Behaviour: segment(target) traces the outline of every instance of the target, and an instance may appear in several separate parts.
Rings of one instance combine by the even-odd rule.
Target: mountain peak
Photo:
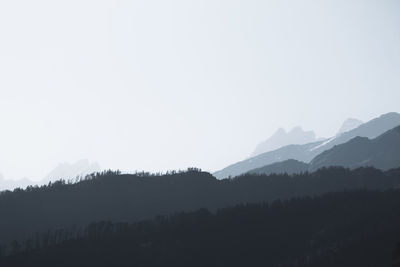
[[[316,139],[315,133],[312,131],[304,131],[301,126],[296,126],[287,132],[284,128],[280,128],[269,138],[263,142],[258,145],[252,155],[255,156],[266,152],[271,151],[284,146],[292,144],[304,144],[314,142]]]
[[[361,125],[363,122],[360,120],[353,118],[349,118],[345,120],[338,131],[336,135],[339,135],[343,133],[354,129]]]
[[[41,182],[45,184],[50,181],[54,181],[60,179],[73,179],[79,176],[84,176],[92,173],[101,171],[100,165],[96,162],[91,163],[88,159],[81,159],[74,163],[69,163],[67,162],[61,163],[45,177]]]

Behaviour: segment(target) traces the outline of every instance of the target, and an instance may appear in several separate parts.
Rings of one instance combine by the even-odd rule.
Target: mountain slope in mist
[[[345,143],[336,146],[323,152],[312,160],[310,163],[310,170],[312,171],[322,167],[333,166],[341,166],[349,168],[357,168],[363,166],[370,166],[384,170],[387,170],[393,168],[400,167],[400,126],[399,126],[381,135],[374,139],[369,139],[365,137],[356,137]]]
[[[264,153],[259,155],[236,163],[214,173],[217,178],[225,178],[231,176],[236,176],[254,169],[259,168],[277,162],[292,159],[308,163],[319,154],[335,146],[346,142],[358,136],[372,139],[395,127],[400,125],[400,114],[392,112],[382,115],[379,117],[362,124],[358,127],[347,132],[342,133],[326,140],[302,145],[289,145],[276,150]]]
[[[348,119],[344,121],[337,133],[336,136],[337,136],[345,132],[347,132],[356,128],[360,126],[363,122],[360,120],[353,118],[348,118]]]
[[[288,160],[271,164],[266,166],[249,171],[249,173],[267,174],[276,173],[286,173],[288,174],[299,173],[307,171],[314,171],[323,167],[335,166],[339,166],[352,169],[367,166],[377,168],[383,170],[387,170],[400,167],[400,125],[390,130],[374,139],[369,139],[365,137],[356,137],[345,143],[336,146],[317,155],[309,164],[295,160]]]
[[[53,182],[61,179],[68,180],[74,180],[78,177],[84,177],[87,175],[101,171],[100,165],[96,162],[91,163],[88,159],[83,159],[73,163],[67,163],[67,162],[59,164],[58,166],[51,171],[49,173],[46,177],[38,181],[34,181],[27,178],[17,179],[19,180],[5,179],[0,173],[0,191],[7,190],[12,190],[16,188],[26,188],[27,186],[44,185],[48,184],[49,182]]]
[[[283,128],[278,129],[272,136],[263,142],[258,145],[255,150],[251,155],[254,156],[270,151],[275,150],[281,147],[292,144],[303,144],[310,143],[316,141],[315,133],[312,131],[305,131],[300,127],[295,127],[290,131],[286,132]]]
[[[69,163],[65,162],[60,164],[47,175],[40,183],[42,184],[46,184],[50,182],[62,179],[66,180],[70,179],[74,179],[77,177],[83,177],[90,174],[102,171],[100,165],[96,162],[91,163],[88,159],[83,159],[73,163]]]

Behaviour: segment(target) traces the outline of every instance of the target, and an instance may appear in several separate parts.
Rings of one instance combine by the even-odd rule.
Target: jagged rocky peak
[[[345,120],[338,131],[336,135],[339,135],[343,133],[354,129],[361,125],[363,122],[360,120],[353,118],[349,118]]]
[[[312,131],[304,131],[301,126],[296,126],[287,132],[284,128],[280,128],[269,138],[263,142],[258,145],[252,155],[253,156],[277,149],[284,146],[292,144],[304,144],[316,141],[315,133]]]

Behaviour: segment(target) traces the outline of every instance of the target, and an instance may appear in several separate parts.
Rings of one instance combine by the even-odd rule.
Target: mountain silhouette
[[[56,168],[49,172],[42,180],[36,181],[26,178],[16,180],[10,179],[5,179],[0,173],[0,191],[7,190],[13,190],[16,188],[20,188],[24,189],[28,186],[41,185],[47,184],[50,182],[54,182],[61,179],[68,180],[74,180],[78,177],[83,177],[89,174],[101,171],[100,165],[96,162],[90,163],[88,159],[83,159],[73,163],[63,163],[59,164]]]
[[[363,166],[370,166],[384,170],[395,168],[400,166],[400,126],[399,126],[381,135],[374,139],[370,139],[365,137],[356,137],[346,143],[338,145],[329,150],[323,152],[314,158],[310,163],[310,169],[311,171],[328,166],[341,166],[349,168],[357,168]]]
[[[44,179],[40,181],[40,184],[48,184],[49,182],[53,182],[62,179],[66,180],[70,179],[74,179],[77,177],[85,176],[89,174],[102,171],[100,165],[96,162],[91,163],[88,159],[83,159],[73,163],[69,163],[65,162],[60,164],[47,175]]]
[[[349,131],[325,140],[301,145],[288,145],[273,151],[267,152],[251,158],[233,164],[217,172],[213,173],[219,179],[236,176],[257,168],[260,168],[273,163],[290,159],[293,159],[307,163],[324,151],[329,149],[337,145],[342,144],[358,136],[370,138],[375,138],[380,135],[393,128],[400,125],[400,114],[392,112],[382,115],[379,117],[362,124],[358,127]]]
[[[251,155],[254,156],[270,151],[274,150],[287,145],[294,144],[303,144],[310,143],[316,141],[315,133],[312,131],[305,131],[300,127],[294,127],[291,131],[287,132],[282,128],[280,128],[269,138],[263,142],[258,145],[255,150]]]
[[[345,132],[347,132],[356,128],[360,126],[363,122],[360,120],[353,118],[348,118],[348,119],[344,121],[342,125],[338,131],[336,135],[339,135]]]
[[[388,170],[394,168],[400,167],[400,125],[390,130],[374,139],[369,139],[365,137],[356,137],[345,143],[336,146],[317,155],[309,164],[295,160],[288,160],[268,165],[249,171],[249,173],[267,174],[276,173],[286,173],[290,174],[308,171],[312,172],[323,167],[335,166],[339,166],[352,169],[356,168],[369,166],[383,170]]]
[[[9,179],[5,179],[1,173],[0,176],[0,191],[7,190],[12,190],[15,188],[25,188],[30,185],[34,184],[35,182],[27,178],[24,178],[16,180]]]

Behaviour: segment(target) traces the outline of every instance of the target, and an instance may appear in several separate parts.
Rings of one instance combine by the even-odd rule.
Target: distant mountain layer
[[[34,183],[34,182],[26,178],[24,178],[17,180],[5,179],[0,173],[0,191],[7,190],[13,190],[13,189],[18,187],[23,188],[25,188],[30,185]]]
[[[358,136],[370,138],[375,138],[393,128],[400,125],[400,114],[396,113],[388,113],[367,122],[352,130],[345,132],[326,140],[302,145],[288,145],[273,151],[267,152],[231,165],[213,174],[219,179],[242,174],[254,169],[258,168],[277,162],[292,159],[308,163],[309,162],[318,155],[336,145],[342,144]]]
[[[310,143],[316,141],[315,133],[312,131],[305,131],[300,127],[294,127],[291,131],[287,132],[282,128],[278,129],[272,136],[263,142],[258,145],[255,150],[251,155],[254,156],[270,151],[274,150],[287,145],[294,144],[303,144]]]
[[[83,159],[73,163],[61,163],[46,176],[46,177],[39,181],[33,181],[29,179],[24,178],[17,180],[5,179],[0,173],[0,191],[7,190],[12,190],[16,188],[25,188],[30,185],[41,185],[56,181],[61,179],[68,180],[73,180],[77,177],[83,177],[89,174],[101,171],[100,165],[96,162],[91,163],[88,159]]]
[[[336,146],[329,150],[323,152],[312,160],[310,163],[310,169],[311,171],[328,166],[341,166],[351,168],[355,168],[363,166],[372,166],[383,170],[387,170],[393,168],[400,167],[400,126],[399,126],[387,132],[372,140],[365,137],[357,137],[343,144]]]
[[[336,166],[346,167],[351,169],[368,166],[383,170],[387,170],[400,167],[400,126],[398,126],[391,130],[390,130],[374,139],[369,139],[365,137],[356,137],[345,143],[336,146],[323,152],[312,160],[309,164],[295,160],[288,160],[268,165],[249,171],[249,173],[265,174],[278,173],[286,173],[290,174],[308,171],[312,172],[323,167]]]
[[[73,163],[61,163],[46,176],[41,182],[41,184],[46,184],[51,181],[54,181],[62,179],[68,180],[69,179],[74,179],[78,176],[85,176],[89,174],[101,171],[100,165],[96,162],[90,163],[88,159],[83,159]]]
[[[343,123],[336,135],[339,135],[343,133],[354,129],[360,126],[363,122],[360,120],[352,118],[350,118],[343,122]]]

